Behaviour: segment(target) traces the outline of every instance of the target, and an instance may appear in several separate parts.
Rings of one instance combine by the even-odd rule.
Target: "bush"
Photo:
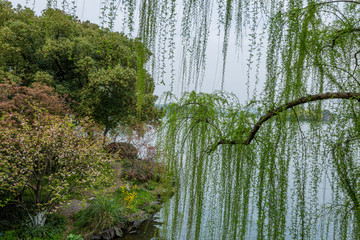
[[[15,231],[13,230],[5,232],[4,236],[1,237],[2,240],[18,240],[18,237]]]
[[[93,232],[100,232],[100,231],[113,226],[116,224],[125,224],[125,209],[121,203],[112,198],[100,197],[102,198],[98,198],[91,202],[91,205],[85,209],[75,214],[74,218],[76,219],[75,226],[78,230],[82,229]]]
[[[123,170],[121,174],[121,175],[125,180],[143,183],[143,182],[147,182],[152,180],[155,181],[160,181],[162,175],[163,176],[164,175],[164,171],[165,171],[162,165],[161,164],[149,159],[139,159],[133,160],[129,159],[125,159],[123,162]]]
[[[42,226],[37,226],[33,227],[30,220],[24,224],[20,231],[18,231],[19,235],[21,239],[25,239],[31,236],[34,240],[35,238],[44,239],[51,239],[55,240],[60,239],[58,240],[63,239],[63,232],[65,231],[66,221],[65,217],[57,214],[49,214],[47,217],[45,224]]]
[[[102,147],[101,142],[93,141],[87,138],[82,126],[75,126],[69,117],[52,116],[39,109],[35,109],[32,125],[22,116],[18,114],[5,114],[0,120],[0,207],[11,201],[15,201],[25,208],[25,195],[30,204],[26,207],[34,216],[42,212],[48,212],[56,205],[66,200],[70,193],[78,187],[93,187],[108,180],[109,174],[108,158]],[[20,123],[19,127],[12,127],[12,121]],[[34,226],[38,223],[34,220]]]
[[[47,239],[58,240],[63,239],[63,233],[65,230],[66,222],[65,217],[55,214],[49,214],[47,220],[43,226],[39,226],[33,227],[28,217],[22,216],[17,219],[16,225],[12,225],[10,229],[16,229],[14,230],[10,230],[6,231],[3,237],[0,236],[0,239],[12,240],[23,239]]]
[[[0,83],[0,117],[5,113],[16,112],[26,117],[27,119],[32,120],[33,117],[36,110],[32,106],[36,105],[47,110],[47,111],[53,115],[63,115],[67,114],[71,110],[65,105],[65,100],[55,93],[53,88],[39,83],[34,83],[32,87],[21,86],[7,82],[3,83]]]
[[[15,229],[14,226],[18,226],[22,224],[27,218],[28,220],[28,215],[26,211],[22,208],[20,208],[15,204],[10,204],[10,203],[3,207],[0,207],[0,231],[4,231]]]
[[[138,150],[133,144],[125,142],[115,142],[111,143],[106,146],[106,150],[110,153],[118,155],[121,159],[137,159],[138,157]]]

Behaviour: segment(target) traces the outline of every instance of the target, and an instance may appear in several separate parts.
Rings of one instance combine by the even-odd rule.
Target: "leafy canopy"
[[[95,121],[103,126],[106,134],[110,129],[114,129],[120,125],[130,125],[136,122],[144,122],[151,121],[157,117],[157,111],[154,107],[154,103],[157,97],[153,95],[154,87],[154,82],[150,75],[146,73],[138,63],[138,57],[137,48],[143,48],[141,42],[135,39],[130,39],[123,34],[100,28],[96,25],[88,22],[81,22],[74,17],[66,14],[59,10],[49,9],[43,12],[41,16],[35,16],[34,12],[27,8],[21,8],[13,9],[8,1],[0,1],[0,8],[1,16],[0,27],[0,79],[6,79],[25,86],[31,86],[35,83],[42,83],[54,88],[57,93],[67,98],[68,102],[73,110],[82,116],[91,116]],[[144,72],[143,83],[140,90],[137,83],[139,72]],[[140,98],[143,107],[139,110],[136,106]],[[150,52],[144,49],[144,57],[148,58]],[[138,97],[140,91],[142,98]]]

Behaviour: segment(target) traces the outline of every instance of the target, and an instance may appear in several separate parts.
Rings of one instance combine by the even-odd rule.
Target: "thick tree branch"
[[[358,66],[358,60],[357,55],[360,54],[360,50],[359,50],[354,54],[355,62],[355,67],[354,69],[355,71]]]
[[[337,31],[335,36],[332,40],[331,46],[329,47],[334,48],[335,45],[337,40],[338,40],[339,37],[345,34],[350,33],[356,32],[360,32],[360,28],[354,28],[350,29],[346,29],[340,30]]]
[[[306,96],[307,97],[302,97],[288,103],[286,103],[278,107],[271,110],[266,114],[261,117],[251,130],[246,140],[242,141],[236,140],[229,140],[221,139],[218,143],[218,145],[223,144],[238,144],[249,145],[259,130],[261,125],[273,117],[286,110],[295,106],[315,101],[330,99],[349,99],[347,100],[355,99],[360,102],[360,93],[350,92],[328,92],[324,93]]]
[[[334,0],[332,1],[327,1],[315,3],[309,5],[305,7],[300,9],[301,10],[309,9],[310,8],[314,8],[319,6],[331,4],[338,3],[345,3],[360,4],[360,1],[350,0]]]
[[[348,0],[333,0],[335,1],[330,1],[322,2],[314,4],[315,5],[323,5],[335,3],[347,3],[360,4],[360,1]]]

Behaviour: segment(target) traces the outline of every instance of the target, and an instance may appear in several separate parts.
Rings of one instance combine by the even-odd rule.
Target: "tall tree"
[[[68,99],[68,103],[74,111],[83,116],[88,115],[104,127],[105,136],[110,129],[114,129],[120,125],[130,125],[136,122],[147,122],[156,119],[158,113],[153,104],[157,98],[153,95],[154,85],[152,77],[145,72],[144,79],[144,87],[142,92],[145,108],[137,109],[138,93],[137,80],[139,73],[145,71],[138,63],[136,50],[142,44],[136,39],[130,39],[123,34],[105,29],[100,29],[97,25],[86,22],[82,23],[74,17],[70,16],[59,10],[49,9],[43,12],[41,16],[36,16],[32,10],[25,8],[12,9],[11,5],[6,1],[0,1],[0,10],[2,18],[0,24],[0,78],[7,79],[25,86],[30,86],[37,82],[49,85],[54,88],[56,92]],[[149,50],[144,50],[144,57],[148,58],[150,54]]]

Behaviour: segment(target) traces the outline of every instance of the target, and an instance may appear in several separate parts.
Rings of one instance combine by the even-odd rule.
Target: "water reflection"
[[[331,206],[333,199],[333,193],[331,188],[332,176],[329,172],[331,172],[331,166],[324,165],[316,173],[318,178],[316,194],[305,192],[304,199],[309,202],[316,200],[319,204],[317,208],[308,208],[313,211],[311,216],[314,220],[310,222],[315,224],[311,229],[311,239],[335,239],[337,235],[334,226],[335,220],[323,213],[327,213],[325,207]],[[211,186],[219,186],[219,179],[215,177],[221,170],[215,168],[209,172],[210,176],[207,180],[206,186],[204,190],[204,201],[201,207],[203,208],[200,236],[199,239],[220,239],[223,235],[223,220],[221,215],[223,203],[218,191]],[[165,239],[172,239],[170,233],[174,223],[176,231],[174,239],[193,239],[195,227],[187,225],[189,210],[188,202],[186,198],[189,195],[182,186],[178,191],[178,201],[177,204],[174,197],[168,202],[169,206],[168,219],[165,233],[162,233]],[[296,173],[297,168],[295,164],[322,164],[322,160],[314,161],[313,155],[318,153],[310,151],[312,147],[307,145],[306,148],[299,146],[298,149],[299,153],[303,152],[308,153],[303,155],[298,154],[291,159],[289,167],[288,196],[285,239],[299,239],[289,233],[293,225],[292,219],[296,213],[296,201],[294,201],[294,196],[297,190],[296,186],[297,182]],[[144,223],[138,233],[129,235],[122,239],[156,240],[162,227],[161,220],[165,221],[164,208],[154,218]],[[246,239],[257,239],[257,229],[256,224],[257,220],[256,203],[250,203],[252,214],[251,221],[247,230]],[[171,210],[176,203],[179,207],[179,212],[182,217],[172,222],[172,218],[175,213]],[[311,180],[314,176],[316,172],[307,172],[309,180],[306,187],[311,190]],[[303,133],[310,132],[310,128],[307,124],[303,124]],[[320,152],[326,151],[322,145],[318,150]],[[251,196],[252,200],[256,199],[256,191]],[[296,158],[300,155],[302,158]]]
[[[139,229],[136,233],[130,234],[125,235],[123,238],[119,238],[119,240],[121,239],[132,240],[158,240],[159,233],[161,226],[160,214],[158,213],[152,217],[148,220],[141,224],[140,228]]]

